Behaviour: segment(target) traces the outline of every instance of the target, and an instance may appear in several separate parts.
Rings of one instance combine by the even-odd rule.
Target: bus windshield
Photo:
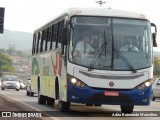
[[[152,65],[152,58],[151,37],[151,33],[149,21],[145,20],[133,19],[114,18],[104,17],[79,16],[74,16],[71,20],[71,37],[69,49],[69,61],[75,64],[89,68],[92,67],[92,69],[96,69],[117,70],[133,70],[131,69],[132,67],[135,71],[136,70],[149,67]]]

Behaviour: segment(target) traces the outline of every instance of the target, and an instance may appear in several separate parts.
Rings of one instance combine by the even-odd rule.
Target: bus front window
[[[72,35],[70,45],[70,60],[76,64],[86,67],[90,67],[91,63],[94,62],[94,68],[99,69],[99,68],[104,69],[111,69],[111,64],[112,48],[110,47],[106,47],[108,46],[112,44],[111,33],[111,19],[98,17],[73,17],[72,20],[71,31]],[[102,44],[107,43],[107,45],[105,46]]]
[[[152,62],[152,54],[151,41],[150,26],[149,22],[145,20],[127,19],[122,19],[114,18],[112,23],[113,27],[114,45],[114,49],[115,49],[119,52],[114,52],[114,58],[113,69],[118,70],[131,70],[131,67],[128,66],[132,66],[132,68],[137,70],[140,69],[146,68],[151,66]],[[125,62],[126,60],[127,62],[127,63]]]
[[[76,17],[72,17],[71,22],[71,37],[69,51],[69,59],[72,63],[89,68],[94,69],[118,70],[130,70],[135,69],[135,70],[149,67],[152,63],[152,56],[151,41],[150,26],[149,22],[145,20],[125,19],[116,18],[100,17],[74,16]],[[132,50],[129,50],[127,44],[129,42],[133,44],[130,48]],[[127,48],[122,48],[122,46],[126,46]]]

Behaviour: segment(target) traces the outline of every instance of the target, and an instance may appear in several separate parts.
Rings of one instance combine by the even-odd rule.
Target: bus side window
[[[36,33],[36,37],[34,45],[34,54],[37,54],[37,49],[39,36],[39,33]]]
[[[58,23],[56,23],[54,27],[54,40],[56,43],[55,48],[57,48],[58,44]]]
[[[46,47],[46,51],[49,51],[50,50],[51,38],[51,28],[50,26],[47,30],[47,40]]]
[[[35,47],[36,39],[36,35],[35,33],[33,37],[32,50],[32,55],[35,54]]]
[[[50,50],[54,50],[55,49],[56,41],[56,36],[55,38],[56,34],[56,31],[55,33],[56,29],[56,25],[52,25],[51,30],[51,41]]]
[[[49,50],[53,50],[52,45],[53,47],[53,34],[54,26],[53,24],[50,28],[50,38],[49,36],[50,42],[50,46]]]
[[[37,53],[40,53],[41,47],[42,34],[42,32],[40,32],[39,35],[37,45]]]
[[[61,48],[62,46],[61,47],[62,43],[62,34],[64,27],[64,20],[61,20],[59,23],[59,30],[58,34],[59,32],[58,37],[58,45],[59,43],[58,47]]]
[[[42,52],[45,52],[46,45],[47,37],[47,30],[45,28],[44,33],[42,43]]]
[[[48,47],[49,39],[48,40],[49,34],[49,29],[48,27],[45,31],[44,46],[43,51],[48,51]]]

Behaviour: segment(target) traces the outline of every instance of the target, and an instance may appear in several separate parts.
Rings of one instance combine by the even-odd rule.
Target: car
[[[28,79],[26,85],[26,95],[29,96],[34,96],[34,91],[32,90],[31,83],[31,79]]]
[[[24,81],[19,79],[20,85],[20,89],[26,89],[26,85],[22,82]]]
[[[2,77],[1,84],[1,90],[8,89],[15,89],[17,91],[21,90],[20,89],[20,83],[17,77],[18,76],[9,75],[5,75],[3,79]]]
[[[159,78],[155,80],[152,85],[152,97],[151,98],[153,102],[156,98],[160,98],[160,78]]]

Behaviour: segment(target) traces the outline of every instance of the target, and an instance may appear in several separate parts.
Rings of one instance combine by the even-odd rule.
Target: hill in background
[[[4,28],[4,33],[2,34],[0,34],[0,48],[5,48],[6,50],[9,46],[10,45],[14,45],[15,47],[15,49],[20,50],[27,50],[31,49],[32,45],[32,41],[33,37],[32,39],[33,34],[28,32],[12,31],[5,29]]]

